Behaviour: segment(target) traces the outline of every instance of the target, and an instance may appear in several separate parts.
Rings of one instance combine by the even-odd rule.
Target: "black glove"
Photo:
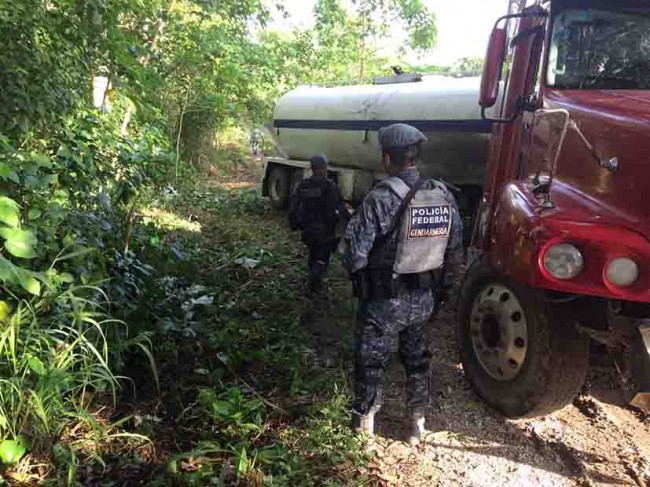
[[[290,213],[288,219],[290,229],[293,231],[300,229],[300,222],[298,217],[297,216]]]
[[[450,299],[453,299],[453,286],[450,284],[444,284],[439,286],[436,290],[434,297],[435,297],[434,310],[434,314],[438,312]]]

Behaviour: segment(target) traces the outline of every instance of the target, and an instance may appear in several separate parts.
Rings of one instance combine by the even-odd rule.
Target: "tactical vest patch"
[[[433,237],[448,237],[451,224],[451,210],[449,205],[436,205],[432,206],[410,206],[407,239]]]

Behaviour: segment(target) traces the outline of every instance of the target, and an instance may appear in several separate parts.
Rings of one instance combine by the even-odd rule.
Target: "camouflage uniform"
[[[403,290],[397,297],[389,299],[366,299],[359,302],[355,335],[355,396],[353,404],[353,414],[364,415],[376,412],[381,404],[381,385],[384,372],[390,357],[390,344],[392,337],[399,334],[399,353],[407,375],[407,405],[412,410],[425,408],[428,403],[430,370],[430,357],[428,349],[426,327],[434,308],[434,299],[432,291],[428,289]],[[368,265],[368,257],[377,239],[387,233],[401,200],[390,188],[381,185],[367,196],[350,221],[345,234],[346,249],[342,262],[351,275],[363,269]],[[443,189],[452,211],[450,235],[445,255],[444,289],[459,280],[459,269],[463,259],[461,218],[454,197],[448,190]],[[412,188],[420,178],[416,168],[411,168],[403,171],[397,176]],[[432,189],[436,186],[441,187],[441,183],[431,180],[422,182],[421,189]]]

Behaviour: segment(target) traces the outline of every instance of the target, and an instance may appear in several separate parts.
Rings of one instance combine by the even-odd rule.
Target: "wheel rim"
[[[470,317],[470,335],[473,348],[480,365],[493,378],[499,381],[508,381],[514,379],[520,371],[524,363],[528,345],[526,316],[516,295],[508,288],[500,284],[492,284],[485,287],[476,296]]]

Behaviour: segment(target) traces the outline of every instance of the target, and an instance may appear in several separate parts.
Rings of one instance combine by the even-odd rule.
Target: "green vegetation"
[[[160,406],[147,413],[139,410],[137,431],[158,443],[173,441],[176,446],[170,456],[165,463],[147,474],[154,485],[251,482],[257,485],[321,485],[330,482],[351,483],[363,458],[358,440],[349,434],[347,405],[347,382],[340,364],[350,356],[350,340],[337,344],[332,366],[322,366],[313,331],[320,325],[312,321],[313,304],[302,296],[304,258],[302,248],[283,227],[283,215],[272,213],[255,188],[229,192],[221,190],[201,190],[174,198],[173,203],[151,214],[152,224],[162,241],[172,241],[183,251],[182,266],[174,266],[176,273],[159,276],[148,288],[146,301],[152,304],[147,318],[152,324],[154,350],[161,379]],[[332,306],[349,308],[351,303],[346,286],[332,296]],[[192,215],[200,222],[200,231],[188,231],[184,215]],[[349,320],[338,323],[340,335],[351,337]],[[175,422],[173,438],[162,425]],[[141,397],[139,407],[146,408],[148,402]],[[346,284],[341,275],[334,282]],[[156,422],[156,413],[162,416],[160,424]]]
[[[452,65],[448,66],[428,65],[417,65],[409,66],[409,71],[424,73],[435,74],[460,78],[469,77],[476,77],[481,76],[483,68],[483,58],[467,57],[460,59]]]
[[[283,228],[283,217],[270,212],[255,187],[231,192],[197,184],[210,176],[249,171],[245,146],[249,127],[269,121],[274,101],[283,92],[301,83],[331,83],[386,74],[390,63],[378,55],[377,43],[390,34],[389,25],[402,25],[407,39],[405,49],[426,50],[436,43],[435,19],[419,0],[360,0],[347,9],[340,0],[317,0],[313,28],[281,33],[266,28],[278,8],[257,0],[0,0],[0,205],[0,459],[5,477],[19,483],[96,484],[105,474],[162,485],[253,483],[316,485],[363,482],[355,467],[365,460],[347,427],[346,343],[336,343],[333,364],[325,366],[314,342],[312,304],[302,298],[302,252]],[[331,304],[342,310],[337,337],[347,336],[352,307],[345,281],[339,275]]]

